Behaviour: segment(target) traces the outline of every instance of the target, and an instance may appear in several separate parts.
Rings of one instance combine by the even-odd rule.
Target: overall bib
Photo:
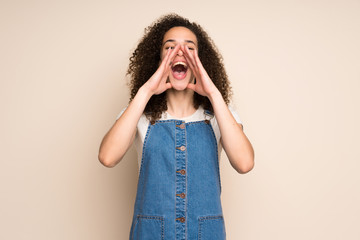
[[[153,125],[149,124],[143,146],[143,150],[132,223],[130,234],[130,240],[224,240],[226,237],[220,197],[221,189],[217,142],[211,125],[208,120],[185,123],[180,120],[159,120]]]

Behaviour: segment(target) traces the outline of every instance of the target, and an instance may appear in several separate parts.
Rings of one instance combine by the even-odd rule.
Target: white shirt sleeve
[[[220,140],[221,136],[220,130],[215,116],[211,121],[211,124],[213,128],[214,132],[218,145],[218,150],[219,154],[221,153],[222,149],[222,148]],[[242,121],[241,121],[239,116],[235,110],[230,106],[228,107],[234,118],[235,118],[236,122],[242,125],[243,125]]]
[[[126,107],[117,115],[116,120],[118,120],[119,119],[126,109],[128,107]]]
[[[242,124],[242,122],[237,112],[230,106],[229,105],[229,109],[236,121],[238,123]]]

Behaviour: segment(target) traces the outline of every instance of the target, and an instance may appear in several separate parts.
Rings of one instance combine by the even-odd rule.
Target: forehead
[[[172,28],[166,32],[163,38],[163,43],[169,40],[174,40],[177,42],[191,41],[197,44],[197,40],[196,36],[192,31],[185,27],[174,27]]]

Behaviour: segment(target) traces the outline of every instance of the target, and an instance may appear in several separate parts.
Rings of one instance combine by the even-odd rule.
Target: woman
[[[254,154],[252,146],[243,131],[242,125],[235,112],[228,109],[230,86],[222,63],[222,59],[215,46],[204,30],[199,25],[172,13],[161,18],[148,27],[144,35],[130,59],[128,73],[131,77],[131,96],[129,105],[117,118],[116,122],[105,136],[100,146],[99,157],[100,162],[109,168],[118,164],[134,141],[137,148],[140,166],[139,178],[132,225],[130,232],[130,239],[226,239],[220,196],[221,188],[219,172],[219,154],[223,147],[231,164],[238,173],[246,173],[254,167]]]

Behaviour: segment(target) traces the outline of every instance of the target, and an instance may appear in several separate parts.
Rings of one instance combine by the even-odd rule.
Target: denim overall
[[[180,120],[159,120],[153,125],[149,124],[144,142],[133,219],[130,234],[130,240],[224,240],[226,237],[220,197],[221,187],[219,169],[217,141],[209,120],[199,121],[186,123]]]

